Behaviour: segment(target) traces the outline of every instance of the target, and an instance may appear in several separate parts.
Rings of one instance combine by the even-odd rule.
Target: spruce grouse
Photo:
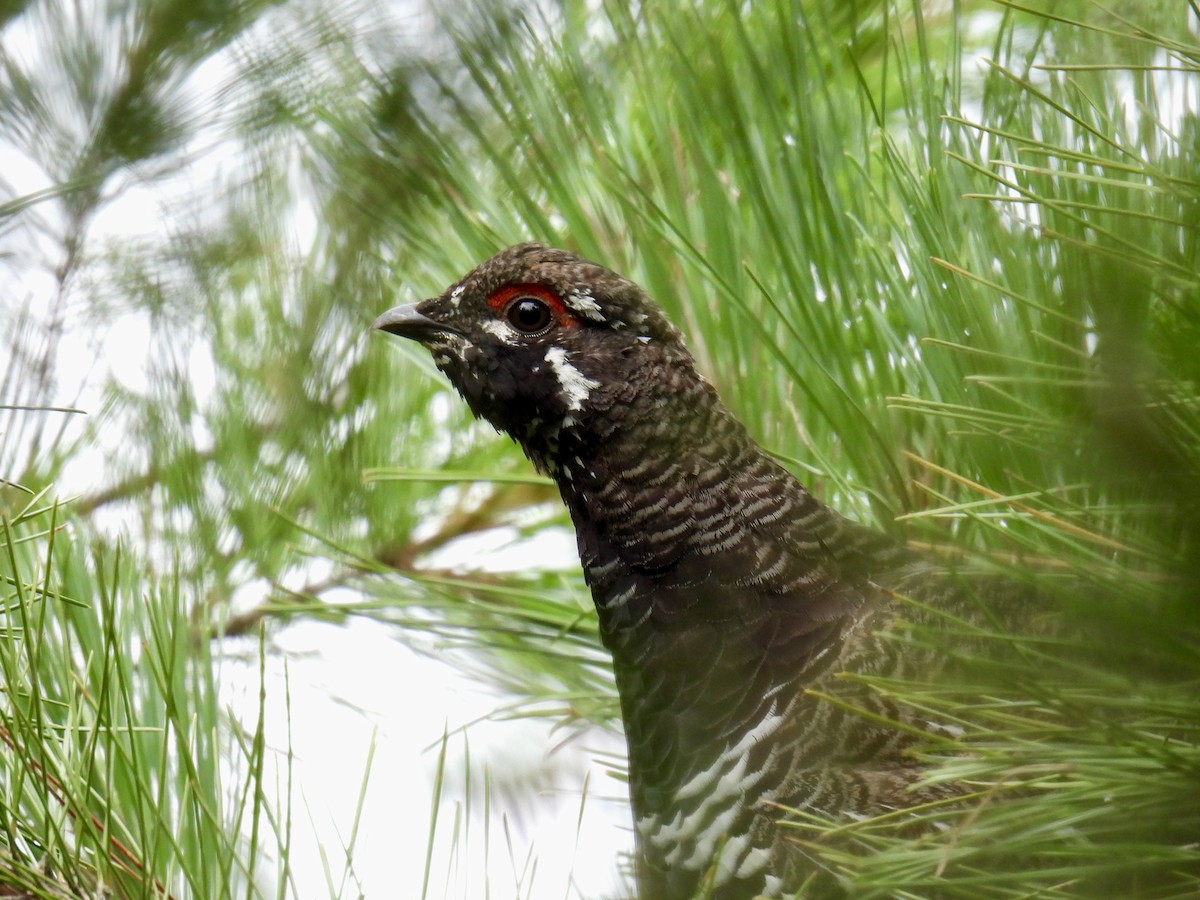
[[[422,343],[474,412],[517,441],[538,469],[554,478],[574,523],[582,566],[597,608],[603,641],[612,655],[628,748],[630,792],[635,823],[638,891],[642,900],[686,900],[700,891],[719,900],[781,895],[812,874],[812,863],[777,824],[784,807],[833,817],[867,815],[911,805],[924,798],[910,790],[918,770],[903,752],[910,738],[877,722],[900,716],[884,699],[836,673],[898,673],[903,662],[884,635],[898,626],[895,597],[927,579],[926,564],[888,536],[849,521],[819,501],[757,445],[699,372],[678,331],[638,284],[564,250],[525,242],[488,259],[437,297],[384,312],[374,327]],[[862,717],[805,692],[812,687],[879,715]]]

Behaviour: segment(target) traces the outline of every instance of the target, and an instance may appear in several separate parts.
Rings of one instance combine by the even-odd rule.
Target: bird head
[[[488,259],[436,297],[389,310],[377,319],[373,327],[422,343],[474,412],[517,440],[540,467],[555,471],[553,455],[564,434],[586,430],[586,424],[617,406],[635,406],[638,386],[654,380],[646,373],[668,360],[691,369],[691,359],[677,330],[639,286],[612,271],[569,252],[534,243],[515,245]]]

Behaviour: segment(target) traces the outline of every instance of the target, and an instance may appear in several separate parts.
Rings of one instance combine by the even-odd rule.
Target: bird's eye
[[[548,304],[541,300],[530,296],[523,296],[515,300],[508,308],[506,314],[509,323],[519,331],[528,334],[535,334],[545,331],[553,321],[553,313]]]

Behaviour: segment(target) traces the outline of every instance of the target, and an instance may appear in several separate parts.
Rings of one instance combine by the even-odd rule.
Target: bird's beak
[[[418,341],[422,341],[438,333],[444,334],[454,330],[417,311],[416,305],[402,305],[390,309],[377,318],[373,324],[373,328]]]

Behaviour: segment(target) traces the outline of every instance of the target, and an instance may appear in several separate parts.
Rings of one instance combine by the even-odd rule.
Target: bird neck
[[[570,424],[549,435],[547,465],[573,515],[587,519],[618,512],[616,506],[641,506],[659,499],[657,495],[675,490],[686,476],[709,464],[723,463],[713,438],[749,440],[744,430],[720,400],[712,386],[696,372],[690,355],[682,354],[623,370],[602,379],[589,398],[586,408],[571,417]]]
[[[630,761],[630,787],[637,832],[642,897],[692,896],[701,874],[678,863],[683,859],[711,860],[721,842],[732,834],[723,863],[746,878],[745,896],[767,890],[768,850],[751,847],[748,836],[761,802],[781,800],[790,757],[800,729],[795,713],[804,695],[793,687],[828,663],[810,652],[810,642],[765,614],[764,597],[753,580],[758,565],[769,593],[770,579],[786,570],[771,546],[791,513],[828,512],[750,438],[712,388],[687,367],[659,369],[652,381],[612,384],[610,394],[590,398],[601,413],[560,436],[554,473],[575,525],[581,560],[599,614],[602,639],[612,654]],[[836,636],[819,624],[806,632],[836,646]],[[737,797],[737,805],[707,804],[706,796]]]
[[[649,602],[654,589],[692,576],[706,547],[716,551],[748,489],[781,498],[808,496],[799,483],[770,459],[721,401],[713,387],[696,373],[690,357],[683,356],[604,382],[574,426],[558,434],[550,467],[575,524],[581,561],[598,608],[607,644],[624,629],[646,632],[637,627],[647,614],[643,603],[623,595],[644,588]],[[715,562],[715,556],[707,556],[706,566]]]

